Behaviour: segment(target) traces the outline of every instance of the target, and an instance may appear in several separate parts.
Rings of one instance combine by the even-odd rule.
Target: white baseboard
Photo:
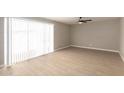
[[[104,51],[115,52],[119,53],[119,51],[115,50],[104,49],[100,48],[88,47],[83,46],[71,45],[73,47],[84,48],[88,49],[97,50]]]
[[[124,62],[124,58],[122,54],[120,52],[119,54],[120,56],[123,62]]]
[[[3,68],[4,66],[5,65],[0,65],[0,68]]]
[[[68,46],[66,46],[55,49],[54,52],[60,50],[70,47],[70,45]]]

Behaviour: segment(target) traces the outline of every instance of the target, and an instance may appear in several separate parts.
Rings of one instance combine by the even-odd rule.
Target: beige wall
[[[119,41],[120,29],[120,25],[119,21],[120,23],[119,19],[115,19],[115,20],[102,21],[89,23],[80,25],[75,25],[71,26],[71,44],[74,45],[86,47],[99,48],[104,49],[115,50],[119,50]]]
[[[121,27],[120,40],[120,53],[124,61],[124,18],[121,18]]]
[[[0,65],[3,65],[4,63],[4,18],[0,17]]]
[[[54,48],[57,49],[62,48],[60,47],[65,47],[70,45],[70,26],[63,24],[59,23],[55,23],[54,32],[55,30],[54,37]]]

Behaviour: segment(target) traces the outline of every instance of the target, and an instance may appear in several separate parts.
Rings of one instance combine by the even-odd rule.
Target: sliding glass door
[[[27,60],[31,58],[37,57],[48,53],[53,52],[54,46],[53,47],[54,29],[54,25],[52,24],[39,22],[37,21],[30,20],[18,18],[10,18],[8,19],[9,27],[8,25],[9,29],[8,30],[10,34],[9,35],[10,39],[9,40],[9,52],[12,52],[8,54],[10,55],[9,56],[11,60],[8,61],[10,61],[9,64],[13,64],[19,62],[23,62],[21,61]]]

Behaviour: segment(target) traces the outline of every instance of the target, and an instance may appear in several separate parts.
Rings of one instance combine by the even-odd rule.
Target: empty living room
[[[0,92],[3,93],[124,93],[124,11],[124,0],[1,0],[0,5]]]
[[[120,76],[124,75],[124,17],[1,17],[0,20],[0,75],[3,76],[41,76],[97,76]]]

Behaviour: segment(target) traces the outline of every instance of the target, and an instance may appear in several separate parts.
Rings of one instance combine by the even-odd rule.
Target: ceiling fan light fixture
[[[78,24],[82,24],[84,22],[79,21]]]

